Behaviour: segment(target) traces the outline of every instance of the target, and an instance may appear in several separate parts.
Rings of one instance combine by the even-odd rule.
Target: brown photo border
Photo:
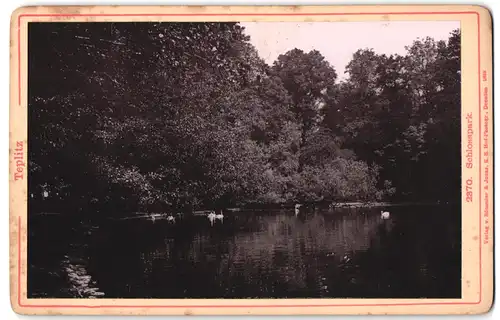
[[[271,315],[356,314],[449,314],[482,313],[491,309],[493,296],[493,192],[492,79],[492,22],[490,12],[483,7],[470,5],[427,5],[423,6],[395,5],[340,6],[80,6],[44,6],[19,8],[12,15],[11,23],[10,60],[11,69],[9,177],[10,187],[10,251],[11,303],[15,313],[26,314],[171,315],[220,315],[253,314]],[[472,117],[473,144],[473,168],[462,166],[462,299],[456,299],[170,299],[30,299],[26,298],[27,236],[26,218],[27,214],[27,66],[27,23],[38,21],[84,22],[113,21],[127,22],[138,21],[283,21],[307,22],[320,21],[342,22],[354,21],[428,21],[447,20],[460,21],[462,33],[462,150],[467,144],[467,118]],[[472,201],[468,202],[465,196],[466,185],[473,193]],[[465,163],[465,155],[462,151],[462,163]],[[25,163],[24,167],[18,165],[20,160]]]

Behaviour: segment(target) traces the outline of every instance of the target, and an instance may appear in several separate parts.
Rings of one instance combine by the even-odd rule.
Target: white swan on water
[[[212,226],[214,224],[215,220],[218,220],[223,221],[224,217],[224,216],[221,209],[221,212],[218,214],[215,213],[215,211],[209,211],[211,212],[207,216]]]
[[[215,211],[210,211],[210,212],[207,217],[208,217],[209,221],[210,221],[211,225],[213,225],[216,218],[216,216]]]
[[[385,219],[389,219],[390,217],[390,213],[387,211],[381,211],[381,218],[385,220]]]
[[[222,221],[224,218],[224,216],[221,209],[220,213],[215,215],[215,218],[218,219]]]
[[[300,208],[301,207],[303,206],[300,204],[295,204],[295,215],[297,216],[299,214]]]

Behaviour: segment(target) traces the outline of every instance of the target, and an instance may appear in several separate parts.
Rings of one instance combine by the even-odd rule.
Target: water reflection
[[[105,294],[99,290],[96,286],[96,282],[88,273],[86,267],[86,261],[76,261],[70,257],[66,256],[61,265],[63,271],[64,269],[64,274],[67,278],[68,287],[62,288],[62,292],[66,293],[69,297],[90,298],[95,298],[104,296]]]
[[[181,220],[174,225],[166,221],[130,220],[103,225],[82,242],[88,247],[85,253],[88,257],[86,270],[106,297],[139,298],[216,298],[353,297],[377,298],[388,297],[460,297],[460,215],[456,208],[426,208],[424,214],[420,208],[401,208],[391,208],[391,219],[381,220],[379,209],[335,209],[334,213],[326,210],[303,210],[298,217],[293,211],[239,212],[225,215],[223,223],[212,224],[206,217],[194,217]]]

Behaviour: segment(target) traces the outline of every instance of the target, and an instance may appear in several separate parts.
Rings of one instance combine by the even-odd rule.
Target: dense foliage
[[[29,191],[33,210],[79,209],[85,211],[189,210],[255,203],[279,203],[295,201],[372,201],[384,199],[421,201],[460,200],[460,32],[454,31],[447,42],[430,39],[418,40],[409,46],[405,56],[377,54],[370,50],[358,50],[347,67],[348,79],[338,82],[335,70],[318,51],[305,52],[295,49],[280,55],[273,65],[267,65],[261,58],[238,23],[32,23],[29,27]]]

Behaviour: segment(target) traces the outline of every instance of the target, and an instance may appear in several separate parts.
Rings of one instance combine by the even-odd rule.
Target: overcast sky
[[[372,48],[376,53],[395,54],[405,54],[405,45],[410,45],[415,39],[429,36],[437,40],[447,40],[451,31],[460,27],[460,21],[395,21],[391,22],[383,21],[379,22],[304,22],[300,23],[292,22],[241,22],[247,34],[251,37],[251,41],[258,51],[260,55],[267,63],[272,64],[278,56],[292,49],[297,48],[308,51],[315,49],[321,52],[334,67],[339,77],[344,78],[345,67],[350,61],[354,52],[359,49]]]

